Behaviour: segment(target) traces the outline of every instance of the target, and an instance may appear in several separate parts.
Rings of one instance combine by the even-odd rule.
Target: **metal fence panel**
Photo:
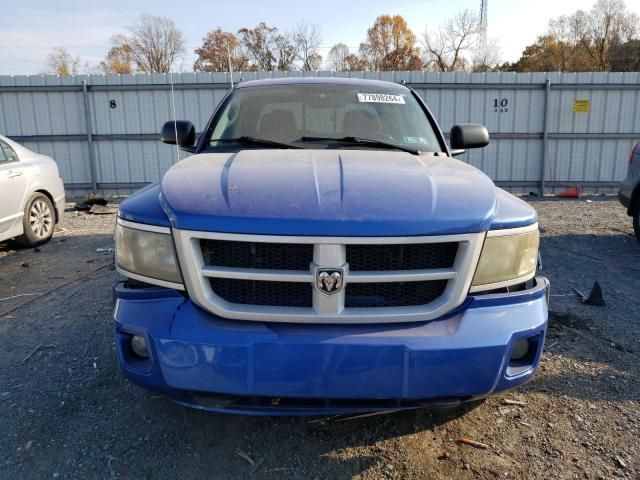
[[[468,152],[460,158],[481,169],[502,186],[516,192],[535,190],[544,180],[551,189],[578,183],[592,188],[610,190],[625,174],[628,155],[635,139],[640,139],[640,73],[540,73],[520,74],[501,72],[492,73],[374,72],[325,72],[257,72],[234,74],[234,81],[293,76],[333,76],[375,79],[406,83],[413,86],[429,105],[445,133],[456,123],[472,122],[485,124],[493,135],[492,142],[487,148]],[[104,191],[128,190],[142,184],[160,179],[164,171],[176,161],[176,149],[158,142],[158,132],[165,121],[173,118],[174,101],[177,119],[190,119],[201,130],[229,88],[229,74],[223,72],[143,75],[19,76],[0,76],[0,133],[24,143],[26,147],[56,158],[68,189],[92,190],[94,183]],[[83,82],[87,84],[86,103],[89,110],[87,115]],[[95,176],[89,161],[95,157]],[[92,149],[88,141],[89,131],[92,135]],[[170,96],[173,79],[174,99]]]

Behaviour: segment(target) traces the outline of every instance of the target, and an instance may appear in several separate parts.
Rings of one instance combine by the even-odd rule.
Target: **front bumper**
[[[452,405],[515,387],[532,379],[540,360],[547,324],[547,280],[538,276],[532,289],[506,294],[470,296],[464,304],[446,317],[428,322],[387,325],[324,325],[278,324],[226,320],[205,312],[177,291],[163,288],[127,289],[123,283],[115,285],[116,306],[114,312],[117,352],[120,366],[125,377],[146,388],[160,392],[181,403],[197,408],[244,413],[289,414],[324,414],[406,408],[436,404]],[[136,358],[128,344],[133,334],[145,337],[150,351],[149,359]],[[518,362],[509,361],[514,343],[523,338],[529,339],[530,353]]]
[[[63,215],[65,208],[65,198],[64,189],[62,189],[62,194],[55,198],[54,199],[54,207],[56,210],[56,223],[60,223],[62,221]]]

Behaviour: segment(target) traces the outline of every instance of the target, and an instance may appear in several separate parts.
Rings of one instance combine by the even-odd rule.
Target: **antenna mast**
[[[488,19],[487,15],[488,7],[488,0],[481,0],[480,23],[479,48],[480,51],[483,56],[486,54],[487,42]]]
[[[230,80],[231,88],[232,90],[234,86],[233,79],[233,74],[231,58],[229,43],[227,43],[228,58],[229,70]]]

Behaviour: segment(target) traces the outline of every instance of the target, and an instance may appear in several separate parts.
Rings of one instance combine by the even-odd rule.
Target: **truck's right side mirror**
[[[168,121],[163,126],[161,132],[161,142],[174,145],[176,144],[181,147],[191,147],[194,145],[196,137],[195,127],[190,121]]]
[[[486,146],[489,144],[490,138],[487,128],[479,124],[460,124],[452,127],[449,139],[451,148],[457,150],[462,149],[481,148]]]

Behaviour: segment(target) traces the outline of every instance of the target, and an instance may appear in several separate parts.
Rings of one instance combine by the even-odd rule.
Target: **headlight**
[[[533,277],[535,273],[537,264],[539,241],[539,233],[536,224],[533,228],[523,233],[516,233],[510,234],[508,230],[490,232],[485,240],[474,278],[473,278],[471,291],[487,290],[521,283]]]
[[[170,233],[161,233],[162,227],[150,227],[142,224],[138,227],[135,223],[118,220],[116,227],[115,238],[116,264],[123,275],[150,283],[176,288],[176,284],[182,284],[182,278],[178,266],[172,237]]]

